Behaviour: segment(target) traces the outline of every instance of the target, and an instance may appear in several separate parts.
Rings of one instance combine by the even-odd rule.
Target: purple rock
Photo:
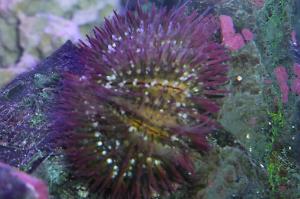
[[[0,161],[17,167],[24,166],[28,167],[30,161],[32,167],[36,167],[41,161],[51,153],[49,140],[51,136],[51,131],[49,131],[47,118],[46,114],[53,103],[54,94],[60,89],[60,75],[65,72],[70,72],[79,73],[81,66],[78,59],[78,48],[69,41],[50,56],[44,60],[35,68],[31,71],[20,75],[0,91]],[[33,160],[36,154],[43,154],[37,157]]]

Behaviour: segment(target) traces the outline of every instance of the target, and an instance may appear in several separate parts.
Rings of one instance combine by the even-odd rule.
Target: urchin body
[[[93,37],[88,37],[89,43],[81,42],[80,47],[82,64],[84,65],[84,74],[80,76],[65,74],[64,88],[59,97],[59,102],[55,112],[59,119],[55,124],[58,129],[67,156],[74,167],[76,175],[87,180],[91,188],[101,195],[112,198],[149,198],[155,194],[163,194],[173,192],[179,185],[189,182],[194,177],[193,151],[207,151],[208,145],[205,136],[217,126],[214,117],[220,108],[215,100],[226,93],[220,88],[227,80],[226,76],[227,68],[223,63],[227,58],[223,48],[218,44],[212,41],[212,37],[217,28],[217,23],[213,17],[201,17],[196,14],[186,15],[183,8],[169,11],[153,9],[149,12],[145,12],[140,9],[135,13],[128,12],[125,16],[115,14],[110,20],[106,20],[102,28],[96,28]]]

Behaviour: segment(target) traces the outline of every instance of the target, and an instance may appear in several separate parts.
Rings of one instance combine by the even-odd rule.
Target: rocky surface
[[[264,80],[267,75],[264,66],[260,61],[260,57],[258,49],[256,47],[253,41],[237,52],[232,54],[232,61],[230,62],[231,68],[230,75],[231,81],[227,88],[231,91],[225,101],[220,118],[220,122],[226,130],[232,133],[243,146],[257,158],[261,161],[263,159],[265,152],[265,146],[267,142],[267,135],[263,133],[261,127],[265,126],[265,122],[268,118],[266,112],[267,106],[264,101]]]
[[[251,159],[249,155],[243,150],[237,147],[230,147],[228,146],[223,148],[217,147],[212,151],[211,151],[209,155],[202,159],[199,170],[200,176],[205,178],[207,184],[204,189],[200,189],[196,194],[196,198],[215,199],[229,198],[258,199],[263,199],[268,195],[267,174],[266,170],[261,168],[261,166],[256,163],[256,161]]]
[[[65,71],[69,71],[76,72],[80,70],[80,66],[78,62],[78,55],[77,48],[69,41],[58,50],[54,54],[43,61],[34,69],[19,76],[0,91],[0,161],[18,167],[23,167],[28,169],[34,161],[38,162],[49,155],[49,131],[47,123],[51,123],[47,119],[47,113],[53,102],[53,92],[58,90],[60,74]]]

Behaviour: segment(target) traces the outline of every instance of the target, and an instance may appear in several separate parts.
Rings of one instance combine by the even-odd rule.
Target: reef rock
[[[50,147],[47,144],[47,119],[44,113],[48,110],[51,105],[54,91],[58,89],[59,83],[59,77],[62,72],[70,70],[75,71],[80,68],[76,54],[78,53],[76,47],[70,42],[69,41],[51,56],[43,61],[34,69],[19,76],[0,91],[0,161],[17,167],[28,166],[29,163],[33,163],[47,156],[46,149]]]

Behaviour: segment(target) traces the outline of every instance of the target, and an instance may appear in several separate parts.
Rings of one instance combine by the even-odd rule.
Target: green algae
[[[296,99],[294,94],[289,94],[289,101],[286,105],[280,101],[281,97],[281,94],[274,77],[273,80],[274,84],[268,88],[264,94],[265,101],[268,106],[266,110],[266,113],[268,117],[265,123],[263,134],[264,132],[267,136],[267,144],[265,145],[264,164],[268,174],[268,180],[270,188],[270,198],[274,199],[297,198],[299,197],[299,179],[292,177],[298,174],[299,170],[291,154],[292,150],[293,137],[295,134],[295,128],[293,124],[294,120],[292,115],[295,114],[295,103]],[[257,25],[258,27],[258,32],[256,42],[259,46],[262,59],[270,76],[273,76],[273,72],[274,68],[280,65],[284,65],[289,73],[291,70],[292,60],[290,54],[290,36],[292,29],[292,12],[295,1],[291,0],[267,0],[265,3],[264,8],[260,11]]]
[[[286,108],[281,102],[277,102],[276,108],[270,108],[267,112],[269,118],[267,122],[269,127],[266,131],[268,134],[268,143],[266,146],[266,150],[267,152],[264,160],[268,174],[268,180],[270,188],[270,198],[274,199],[297,198],[300,196],[299,187],[300,179],[293,177],[299,175],[299,169],[295,162],[291,156],[292,147],[290,142],[293,141],[293,131],[295,127],[290,124],[288,117],[288,112],[286,112]],[[279,96],[278,91],[276,94]]]
[[[282,176],[281,173],[282,173],[284,168],[281,161],[280,160],[280,152],[276,150],[274,146],[276,142],[277,142],[286,122],[285,121],[282,104],[280,102],[279,104],[280,106],[276,112],[267,111],[268,117],[269,115],[270,120],[269,124],[271,125],[270,134],[270,138],[269,136],[270,141],[267,145],[266,148],[269,153],[266,157],[268,175],[268,179],[271,189],[271,195],[274,197],[277,193],[280,186],[280,185],[285,184],[287,180],[287,176]]]
[[[3,97],[7,99],[8,100],[13,98],[17,95],[24,89],[25,84],[26,83],[21,80],[18,80],[14,83],[16,84],[10,85],[5,89],[3,93]]]
[[[28,172],[32,170],[34,166],[35,162],[39,161],[43,159],[44,159],[44,158],[46,154],[40,150],[39,150],[35,153],[34,153],[30,160],[26,165],[22,165],[19,169],[23,171]]]
[[[44,88],[48,86],[49,85],[53,84],[53,82],[55,82],[59,80],[59,75],[56,73],[53,72],[48,75],[39,73],[38,73],[34,75],[34,83],[37,88]]]
[[[291,30],[291,15],[290,17],[291,10],[292,0],[267,0],[263,9],[260,13],[258,24],[258,32],[257,39],[260,46],[263,61],[267,66],[270,70],[277,66],[281,64],[286,64],[289,59],[289,42]]]
[[[30,121],[31,127],[35,127],[39,125],[40,125],[45,122],[45,118],[43,113],[41,112],[36,112],[32,117]]]

